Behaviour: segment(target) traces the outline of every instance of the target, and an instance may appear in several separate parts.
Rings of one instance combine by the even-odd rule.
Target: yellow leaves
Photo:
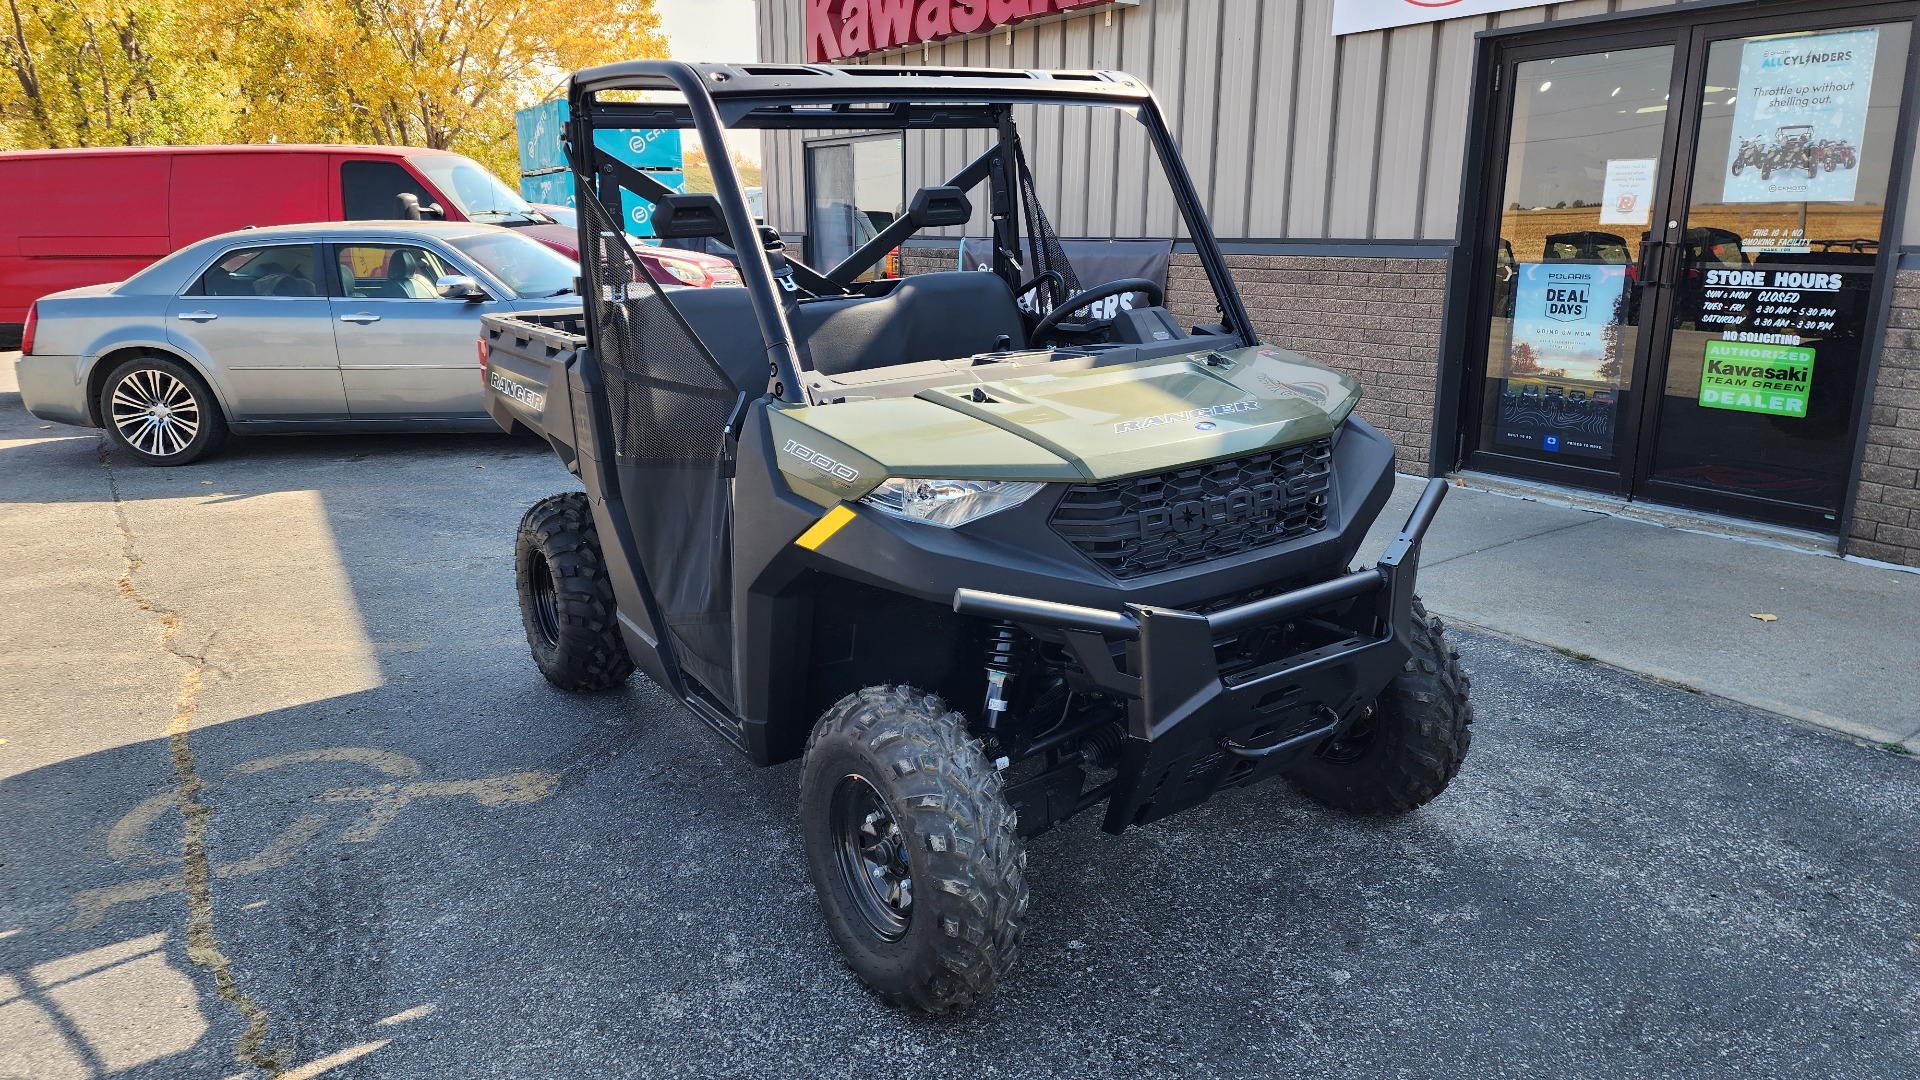
[[[0,145],[70,145],[109,142],[369,142],[450,148],[477,157],[511,181],[517,173],[511,120],[514,109],[544,99],[572,70],[618,60],[666,55],[653,0],[270,0],[238,5],[219,0],[15,0],[23,14],[24,34],[0,30]],[[107,91],[87,100],[88,81],[64,78],[99,51],[86,39],[88,25],[107,48]],[[32,96],[25,92],[23,70],[41,73]]]

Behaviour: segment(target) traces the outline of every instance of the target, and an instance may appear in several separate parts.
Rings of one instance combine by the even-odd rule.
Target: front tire
[[[577,491],[547,497],[524,514],[516,539],[516,582],[525,631],[536,665],[549,682],[560,689],[575,692],[603,691],[624,683],[635,668],[618,628],[617,608],[587,496]]]
[[[227,436],[227,426],[218,402],[205,380],[192,367],[171,358],[151,355],[132,358],[114,367],[102,384],[98,401],[100,421],[114,447],[134,460],[152,466],[177,466],[197,461],[217,449]]]
[[[948,711],[939,698],[902,687],[872,687],[843,698],[824,715],[811,736],[801,772],[801,821],[809,868],[829,930],[855,974],[888,1004],[915,1013],[934,1014],[966,1009],[993,989],[1015,962],[1026,922],[1025,852],[999,778],[960,714]]]
[[[1361,815],[1405,814],[1436,798],[1457,774],[1469,746],[1473,711],[1468,696],[1469,679],[1459,664],[1458,653],[1445,641],[1443,625],[1416,598],[1413,602],[1412,636],[1413,655],[1375,702],[1372,714],[1291,771],[1288,778],[1305,794],[1327,806]]]

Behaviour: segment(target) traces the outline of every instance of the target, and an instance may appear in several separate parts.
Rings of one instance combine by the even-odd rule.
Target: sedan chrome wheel
[[[184,453],[200,433],[202,424],[201,407],[191,387],[171,372],[152,367],[140,367],[129,372],[115,385],[110,398],[111,423],[122,439],[135,450],[155,458],[168,458]]]

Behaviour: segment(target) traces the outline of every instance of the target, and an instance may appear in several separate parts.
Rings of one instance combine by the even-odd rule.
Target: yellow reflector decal
[[[795,544],[808,550],[816,550],[845,525],[856,517],[855,513],[844,505],[839,505],[832,509],[797,539]]]

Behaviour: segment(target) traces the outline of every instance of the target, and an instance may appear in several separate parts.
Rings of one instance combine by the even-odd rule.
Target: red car
[[[232,145],[228,146],[71,149],[0,153],[0,187],[11,206],[39,211],[0,215],[0,348],[17,343],[31,301],[55,291],[126,279],[171,252],[210,236],[245,227],[357,220],[432,219],[489,223],[522,229],[551,248],[577,259],[576,233],[543,214],[476,162],[447,151],[389,146]],[[693,284],[664,262],[650,268],[662,283]],[[706,266],[706,257],[687,253],[684,262]]]
[[[636,241],[632,246],[637,257],[656,281],[667,285],[679,284],[697,288],[736,287],[742,284],[736,266],[725,258],[691,250],[654,246],[643,241]],[[541,235],[542,241],[577,260],[576,210],[569,207],[547,204],[533,204],[535,209],[564,227],[566,234],[564,240]]]

